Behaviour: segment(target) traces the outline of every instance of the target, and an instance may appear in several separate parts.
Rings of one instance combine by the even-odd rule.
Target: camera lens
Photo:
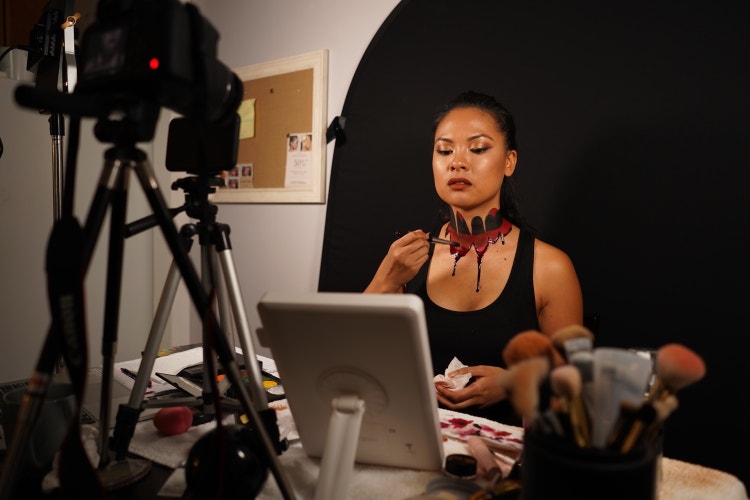
[[[219,62],[215,61],[212,69],[207,72],[206,90],[205,115],[204,119],[209,122],[220,122],[235,114],[241,102],[243,94],[243,88],[242,83],[237,75]]]

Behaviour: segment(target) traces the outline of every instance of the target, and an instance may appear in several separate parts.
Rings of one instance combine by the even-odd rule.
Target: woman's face
[[[500,208],[500,190],[505,176],[512,175],[516,165],[517,155],[515,150],[507,150],[505,136],[498,128],[492,116],[478,108],[455,108],[445,116],[436,129],[432,162],[435,187],[440,198],[455,209],[459,209],[466,218],[477,215],[484,217],[492,208]]]

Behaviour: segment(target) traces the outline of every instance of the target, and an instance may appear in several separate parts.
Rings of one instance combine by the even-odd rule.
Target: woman
[[[566,326],[583,322],[582,292],[573,264],[564,252],[536,238],[521,218],[514,195],[512,180],[518,157],[513,116],[493,97],[469,91],[460,95],[440,109],[433,123],[434,145],[432,165],[436,191],[447,206],[441,225],[430,234],[420,230],[411,231],[392,243],[365,293],[414,293],[424,299],[434,370],[442,374],[454,357],[469,367],[473,382],[455,391],[436,383],[438,402],[446,408],[516,425],[520,422],[507,400],[503,389],[492,378],[503,371],[501,353],[508,340],[521,331],[533,329],[549,335]],[[434,244],[435,236],[451,244]]]

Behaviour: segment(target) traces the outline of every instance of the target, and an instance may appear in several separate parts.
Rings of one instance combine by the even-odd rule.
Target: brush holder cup
[[[660,447],[655,443],[637,447],[625,454],[612,450],[579,447],[567,439],[530,430],[525,432],[521,471],[523,500],[573,499],[596,498],[611,500],[655,500],[657,496]]]

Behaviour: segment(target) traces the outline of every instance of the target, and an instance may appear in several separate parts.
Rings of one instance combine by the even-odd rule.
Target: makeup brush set
[[[532,330],[519,333],[507,345],[502,354],[508,370],[496,379],[506,390],[513,406],[524,422],[524,449],[519,461],[522,479],[524,499],[549,498],[568,498],[560,488],[567,488],[571,498],[589,498],[588,493],[602,498],[656,498],[658,475],[658,458],[661,454],[664,423],[678,405],[677,392],[703,378],[706,368],[702,358],[684,345],[672,342],[656,350],[653,359],[633,350],[610,347],[593,347],[593,334],[583,326],[570,326],[549,337]]]

